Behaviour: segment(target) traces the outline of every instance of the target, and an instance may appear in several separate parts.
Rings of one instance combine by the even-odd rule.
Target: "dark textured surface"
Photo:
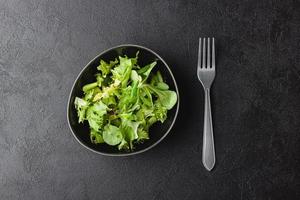
[[[297,169],[299,165],[300,110],[299,23],[299,5],[294,1],[218,1],[212,0],[200,1],[78,1],[0,0],[0,199],[122,199],[126,200],[143,199],[191,199],[299,199],[299,175]],[[134,43],[144,45],[160,53],[171,66],[178,81],[181,97],[181,109],[177,123],[166,140],[150,151],[136,156],[125,158],[104,157],[88,151],[78,144],[71,134],[66,122],[66,107],[68,95],[75,78],[86,63],[102,50],[121,43]],[[201,86],[196,77],[197,49],[198,36],[215,36],[217,40],[218,56],[217,75],[213,88],[212,97],[217,163],[213,172],[206,172],[201,163],[202,124],[203,116],[203,95]]]

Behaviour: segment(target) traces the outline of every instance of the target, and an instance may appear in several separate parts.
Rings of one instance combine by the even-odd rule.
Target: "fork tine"
[[[207,68],[208,68],[212,67],[210,65],[210,58],[211,54],[210,49],[210,38],[206,39],[208,40],[207,43]]]
[[[206,38],[204,38],[203,41],[203,49],[202,64],[202,68],[206,68]]]
[[[212,40],[212,68],[215,69],[215,42],[213,37]]]
[[[201,54],[202,46],[202,40],[203,39],[199,38],[199,42],[198,57],[198,68],[201,68],[201,62],[202,52]]]

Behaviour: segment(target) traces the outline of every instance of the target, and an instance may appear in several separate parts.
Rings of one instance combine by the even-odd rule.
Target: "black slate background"
[[[125,200],[156,199],[191,199],[255,199],[259,200],[274,199],[299,199],[299,171],[300,108],[299,25],[299,2],[271,0],[237,1],[206,0],[196,1],[108,1],[60,0],[50,1],[28,0],[24,1],[10,0],[0,0],[0,199],[121,199]],[[85,149],[73,138],[67,125],[66,114],[67,99],[73,82],[80,71],[87,62],[104,49],[123,43],[132,43],[144,45],[158,52],[170,65],[178,81],[181,97],[181,106],[178,121],[168,137],[154,149],[140,155],[124,158],[114,158],[97,155]],[[217,162],[213,172],[208,172],[202,167],[201,158],[203,107],[203,92],[196,76],[198,36],[215,36],[217,45],[217,73],[212,92],[212,101]]]

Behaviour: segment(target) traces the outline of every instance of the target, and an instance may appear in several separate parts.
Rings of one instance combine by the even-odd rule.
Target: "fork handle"
[[[202,161],[204,166],[207,170],[211,171],[215,164],[215,155],[214,142],[213,133],[212,118],[211,111],[210,94],[210,90],[209,88],[205,88],[205,103],[204,120],[203,139],[203,140]]]

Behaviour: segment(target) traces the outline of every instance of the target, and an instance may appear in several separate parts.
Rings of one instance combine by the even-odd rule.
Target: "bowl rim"
[[[162,141],[169,133],[174,125],[178,115],[180,102],[179,90],[178,89],[176,80],[169,66],[161,56],[159,55],[154,51],[146,47],[140,45],[132,44],[123,44],[115,46],[114,46],[101,52],[88,62],[79,73],[72,85],[68,100],[67,109],[67,118],[69,129],[70,129],[73,136],[77,141],[79,143],[84,147],[89,150],[95,153],[106,156],[117,157],[130,156],[139,154],[147,151],[151,149]],[[72,93],[74,89],[75,85],[78,81],[79,78],[85,69],[95,60],[102,55],[110,51],[121,47],[135,47],[140,48],[146,50],[150,52],[159,58],[163,63],[169,72],[173,80],[177,96],[177,104],[176,108],[175,115],[171,124],[168,129],[161,138],[151,145],[146,148],[137,151],[119,154],[101,152],[94,149],[93,149],[82,142],[77,136],[74,132],[71,126],[69,116],[69,111],[71,100]]]

